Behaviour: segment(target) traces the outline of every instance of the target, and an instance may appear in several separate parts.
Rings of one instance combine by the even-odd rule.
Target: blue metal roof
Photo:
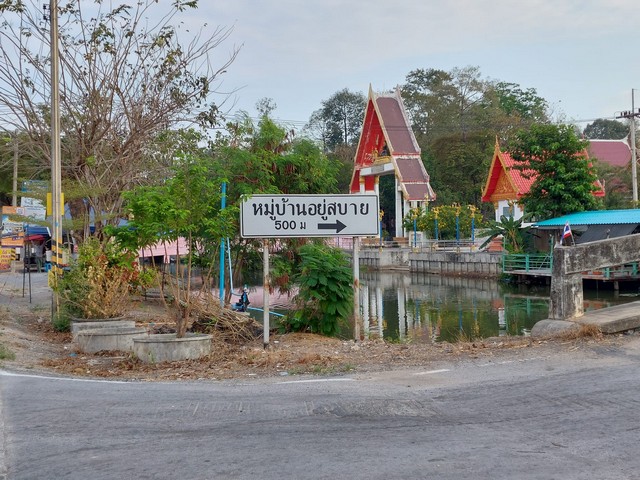
[[[624,210],[603,210],[579,212],[535,223],[532,227],[563,227],[568,221],[570,225],[603,225],[626,224],[640,224],[640,209],[626,209]]]

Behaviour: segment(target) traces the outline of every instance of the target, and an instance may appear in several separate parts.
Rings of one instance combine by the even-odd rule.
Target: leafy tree
[[[330,159],[309,139],[295,139],[293,133],[276,124],[272,119],[264,115],[256,126],[247,116],[241,122],[227,125],[231,135],[221,137],[211,148],[212,157],[226,173],[229,183],[228,197],[231,203],[238,202],[241,196],[259,193],[292,194],[337,193],[337,181],[336,177],[339,165],[336,161]]]
[[[523,89],[519,84],[500,81],[492,84],[491,88],[497,96],[498,103],[502,111],[513,119],[518,118],[532,122],[544,123],[548,121],[548,113],[547,115],[548,102],[538,95],[535,88],[531,88]]]
[[[168,165],[159,164],[156,153],[162,150],[163,132],[182,124],[214,125],[217,121],[217,107],[212,98],[216,93],[216,83],[238,53],[234,48],[227,58],[217,59],[216,50],[229,36],[232,30],[221,28],[205,28],[188,43],[180,40],[180,15],[197,7],[197,0],[178,0],[160,6],[156,0],[148,0],[111,6],[110,2],[70,0],[59,6],[59,41],[62,58],[60,65],[60,95],[63,187],[73,182],[80,198],[70,204],[73,217],[83,218],[85,235],[91,216],[98,235],[104,225],[117,223],[122,213],[122,191],[166,177]],[[23,155],[39,160],[41,169],[48,170],[51,164],[49,129],[50,61],[40,53],[50,51],[49,23],[42,19],[41,5],[17,0],[7,0],[0,3],[3,21],[0,27],[0,101],[4,108],[3,128],[22,132],[29,141],[20,144]],[[159,18],[155,23],[149,17]]]
[[[508,138],[514,130],[530,124],[535,121],[547,121],[547,102],[536,94],[535,88],[524,89],[516,84],[484,79],[478,67],[469,66],[448,71],[433,69],[418,69],[409,73],[402,88],[403,99],[411,118],[414,132],[421,148],[426,169],[430,173],[432,184],[441,202],[480,205],[480,187],[486,177],[496,137]]]
[[[481,201],[481,190],[479,186],[484,184],[488,170],[496,137],[484,132],[470,134],[464,139],[458,135],[444,136],[437,139],[429,146],[425,161],[425,165],[431,177],[431,183],[438,196],[438,203],[443,204],[457,203],[479,205]]]
[[[588,124],[585,128],[583,134],[590,139],[619,139],[626,138],[629,133],[629,127],[623,123],[616,120],[604,119],[597,119],[592,123]]]
[[[192,269],[194,260],[199,250],[213,250],[212,245],[218,246],[222,239],[233,234],[234,222],[238,215],[238,207],[231,205],[225,209],[221,210],[221,185],[224,180],[219,174],[217,166],[207,158],[183,154],[176,162],[172,170],[172,175],[161,185],[139,187],[124,194],[127,210],[132,219],[129,225],[110,232],[117,236],[121,244],[134,251],[161,241],[173,242],[181,238],[186,240],[189,250],[185,252],[176,251],[176,277],[170,284],[171,295],[170,306],[175,315],[178,337],[184,336],[193,305]],[[205,277],[210,277],[211,269]],[[211,282],[204,282],[205,287]]]
[[[527,214],[538,220],[548,219],[575,212],[598,209],[600,205],[593,193],[597,188],[595,182],[597,178],[594,169],[586,155],[587,142],[579,138],[571,125],[556,125],[534,124],[527,130],[519,130],[508,150],[516,162],[516,167],[528,178],[535,178],[530,190],[521,200]]]
[[[231,135],[221,136],[211,147],[211,158],[228,180],[227,193],[227,204],[238,205],[243,195],[263,193],[276,194],[310,194],[333,193],[337,191],[337,175],[339,163],[326,156],[311,140],[294,138],[293,133],[278,125],[264,114],[256,126],[248,117],[226,126]],[[302,242],[298,239],[282,240],[280,252],[272,260],[272,283],[285,292],[290,289],[293,276],[293,264],[300,260],[297,252]],[[261,264],[259,251],[261,244],[255,240],[235,238],[231,235],[230,239],[232,244],[234,284],[241,284],[244,274]]]
[[[325,152],[331,152],[341,145],[355,146],[359,139],[366,103],[366,98],[362,93],[352,92],[345,88],[335,93],[328,99],[323,101],[321,109],[313,113],[306,128],[312,138],[321,142]]]
[[[471,131],[477,130],[479,126],[484,124],[486,111],[483,105],[484,94],[488,87],[488,83],[481,78],[479,67],[470,67],[461,68],[455,68],[450,72],[434,69],[420,69],[412,71],[406,77],[407,83],[401,88],[404,101],[413,123],[413,127],[417,137],[422,146],[440,137],[457,134],[463,138]]]

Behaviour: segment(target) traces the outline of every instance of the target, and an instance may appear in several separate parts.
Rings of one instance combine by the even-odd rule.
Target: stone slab
[[[603,333],[608,334],[617,333],[640,328],[640,301],[628,303],[586,312],[583,316],[576,319],[575,322],[579,324],[598,326]]]
[[[580,325],[594,326],[598,327],[602,333],[608,334],[612,334],[640,328],[640,301],[628,303],[586,312],[583,316],[570,320],[558,320],[548,319],[537,322],[533,327],[531,331],[531,337],[540,337],[557,335],[575,329],[579,329]]]
[[[570,321],[546,319],[537,322],[532,328],[530,334],[532,338],[537,338],[552,337],[571,332],[580,330],[580,326],[578,323]]]

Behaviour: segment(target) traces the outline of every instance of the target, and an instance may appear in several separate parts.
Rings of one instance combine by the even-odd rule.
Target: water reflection
[[[451,342],[467,339],[494,337],[505,335],[527,335],[534,324],[539,320],[547,318],[549,306],[549,288],[542,286],[508,285],[495,280],[448,277],[419,273],[361,272],[360,310],[365,337],[380,337],[390,340],[446,341]],[[615,295],[610,291],[584,290],[586,310],[637,300],[634,296]]]

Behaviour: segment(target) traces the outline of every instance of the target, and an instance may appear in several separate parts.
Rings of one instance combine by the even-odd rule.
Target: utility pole
[[[631,153],[632,189],[632,199],[634,208],[638,208],[638,193],[637,170],[636,143],[635,135],[636,133],[635,117],[640,117],[640,109],[636,111],[634,103],[634,93],[635,89],[632,89],[631,93],[632,101],[631,110],[622,112],[615,118],[623,118],[630,119],[630,131]]]
[[[53,283],[52,315],[56,316],[59,312],[59,300],[56,290],[58,280],[62,273],[62,217],[61,163],[60,124],[59,75],[58,15],[57,0],[50,0],[50,26],[51,60],[51,158],[52,180],[51,184],[52,194],[52,262]]]
[[[18,165],[19,151],[18,140],[18,136],[17,132],[15,133],[14,142],[13,174],[12,192],[13,190],[12,199],[12,206],[17,208],[17,191]]]

